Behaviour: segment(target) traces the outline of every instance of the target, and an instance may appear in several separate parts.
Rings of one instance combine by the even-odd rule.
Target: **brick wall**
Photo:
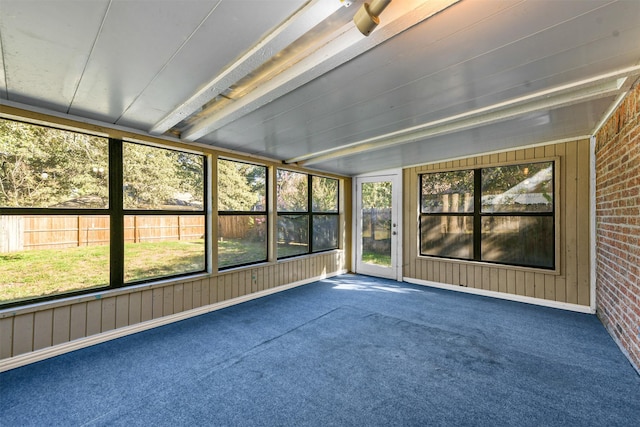
[[[597,287],[596,296],[598,316],[639,372],[640,364],[640,81],[635,85],[609,120],[596,136],[596,263]]]

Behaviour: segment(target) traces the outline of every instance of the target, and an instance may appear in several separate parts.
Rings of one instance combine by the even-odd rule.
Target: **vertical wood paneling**
[[[219,301],[218,296],[220,295],[217,288],[222,287],[222,277],[211,277],[206,279],[203,279],[203,283],[206,283],[206,289],[208,289],[208,297],[207,304],[212,304]]]
[[[452,269],[452,279],[451,283],[455,285],[459,285],[460,283],[460,265],[456,263],[457,264],[450,264],[450,265]]]
[[[482,289],[487,290],[491,290],[491,286],[492,286],[491,282],[490,269],[489,267],[483,266],[482,269]]]
[[[153,319],[153,303],[154,299],[152,290],[144,290],[141,294],[141,321],[148,321]]]
[[[508,288],[507,275],[507,270],[503,269],[499,269],[498,272],[498,291],[501,292],[505,293],[509,292]]]
[[[128,324],[136,324],[141,322],[141,311],[142,305],[141,307],[142,293],[140,292],[135,292],[130,294],[129,293],[128,310]]]
[[[545,281],[544,288],[545,286],[544,298],[548,300],[555,300],[556,298],[555,292],[556,284],[556,278],[553,276],[549,275],[545,275]]]
[[[101,330],[102,332],[111,330],[115,329],[116,321],[116,298],[112,297],[103,299],[102,300],[102,321]]]
[[[474,278],[475,286],[475,288],[482,289],[484,288],[483,275],[483,267],[481,266],[475,266],[474,269],[475,280]]]
[[[87,336],[87,303],[78,303],[71,306],[71,313],[70,336],[70,340],[78,339]]]
[[[129,294],[124,294],[116,297],[116,310],[115,327],[118,328],[130,325],[129,324]]]
[[[194,308],[193,301],[193,282],[189,282],[184,284],[183,291],[183,308],[185,311]]]
[[[515,271],[516,285],[516,294],[519,295],[524,295],[526,294],[525,287],[525,276],[524,271]]]
[[[556,285],[556,295],[557,301],[560,301],[565,302],[566,300],[566,279],[563,277],[559,277],[555,279]]]
[[[545,297],[545,275],[540,273],[535,273],[535,281],[534,285],[535,289],[534,294],[536,298],[540,298],[544,299]]]
[[[490,279],[489,277],[490,290],[495,292],[499,291],[499,278],[498,269],[496,268],[491,268],[490,271]]]
[[[53,310],[53,345],[68,342],[70,338],[70,329],[71,311],[70,306],[64,306],[62,307],[58,307]]]
[[[464,286],[468,286],[467,275],[467,267],[464,265],[460,265],[460,285]]]
[[[97,299],[87,302],[87,328],[86,328],[88,336],[96,334],[101,332],[102,322],[102,300]]]
[[[36,350],[51,346],[53,341],[53,310],[47,310],[35,313],[34,320],[33,346],[35,351]]]
[[[152,317],[153,319],[157,318],[162,317],[163,313],[163,300],[164,288],[156,288],[152,290]]]
[[[167,286],[163,288],[162,312],[161,316],[165,316],[170,315],[174,313],[173,309],[174,299],[174,291],[173,286]]]
[[[184,310],[184,284],[176,284],[173,288],[174,293],[173,306],[173,313],[178,313]]]
[[[0,358],[7,358],[12,356],[13,352],[13,341],[14,321],[13,317],[6,318],[0,319]]]
[[[509,269],[510,270],[506,270],[507,282],[507,288],[506,292],[509,293],[513,294],[517,294],[516,283],[516,271]]]
[[[535,275],[532,271],[528,271],[526,272],[525,273],[525,295],[529,297],[535,297]]]
[[[14,331],[20,331],[20,333],[13,333],[13,342],[12,346],[13,350],[13,355],[17,355],[33,351],[33,339],[34,317],[33,312],[28,314],[20,315],[14,318]]]

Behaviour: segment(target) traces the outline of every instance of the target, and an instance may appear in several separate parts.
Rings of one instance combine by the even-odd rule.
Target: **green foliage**
[[[80,206],[102,208],[108,206],[108,143],[106,139],[77,133],[0,119],[0,206],[11,207],[74,207],[69,205],[73,201]]]
[[[218,161],[218,210],[223,211],[243,211],[262,210],[266,209],[266,167],[222,159]]]
[[[277,208],[279,212],[308,212],[308,175],[301,173],[286,170],[278,169],[277,174]]]
[[[387,208],[392,206],[392,183],[387,181],[388,182],[363,183],[362,188],[362,209],[375,208]]]
[[[108,208],[108,139],[24,123],[0,119],[0,207],[31,207]],[[165,205],[176,203],[176,198],[181,197],[181,202],[202,205],[204,198],[203,156],[129,143],[123,143],[123,175],[125,191],[124,198],[125,208],[160,208]]]
[[[312,179],[312,207],[314,212],[338,212],[338,180],[334,179],[314,176]]]
[[[123,167],[124,205],[125,209],[158,209],[167,204],[174,204],[176,197],[181,196],[189,202],[203,202],[203,170],[202,156],[192,155],[172,150],[162,149],[137,144],[125,143],[123,147]]]

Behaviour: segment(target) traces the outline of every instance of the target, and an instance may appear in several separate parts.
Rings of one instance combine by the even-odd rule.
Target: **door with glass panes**
[[[357,273],[400,280],[402,279],[401,262],[401,225],[399,221],[400,189],[401,175],[397,173],[388,175],[359,177],[355,178],[356,206],[356,223],[355,268]]]

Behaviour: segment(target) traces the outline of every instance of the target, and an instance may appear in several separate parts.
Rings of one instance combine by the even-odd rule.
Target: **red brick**
[[[596,136],[596,276],[597,286],[596,299],[599,317],[612,336],[624,347],[634,365],[640,368],[640,266],[640,85],[636,85],[630,92],[610,119]]]

